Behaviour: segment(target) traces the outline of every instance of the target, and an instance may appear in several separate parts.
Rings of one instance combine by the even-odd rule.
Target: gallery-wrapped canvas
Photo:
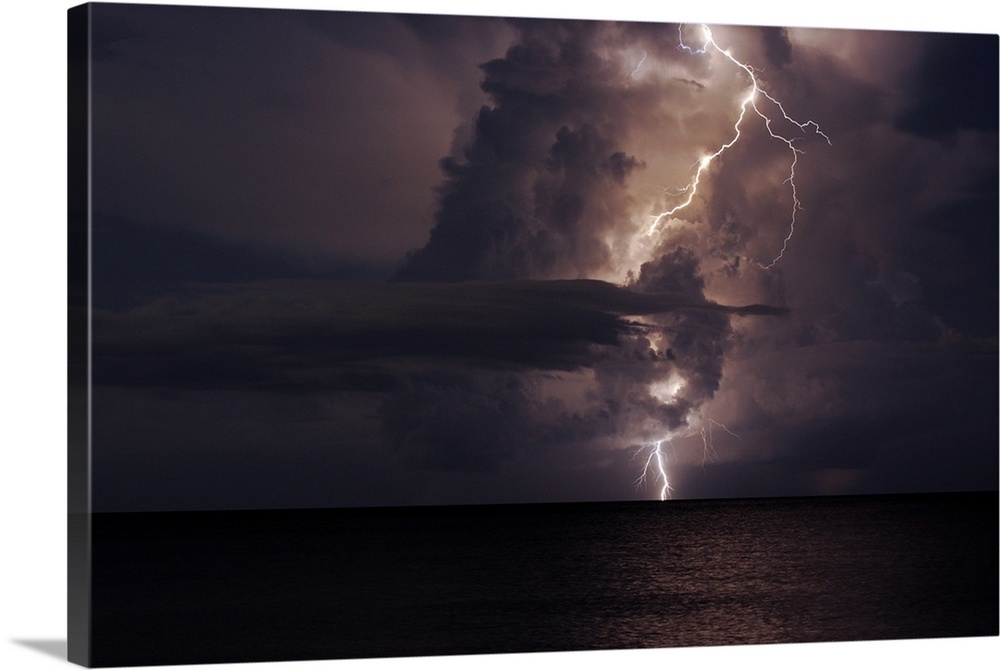
[[[998,635],[998,37],[989,35],[95,3],[69,10],[70,660],[91,667],[985,636]]]

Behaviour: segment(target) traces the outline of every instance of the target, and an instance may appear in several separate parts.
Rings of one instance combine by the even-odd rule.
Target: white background
[[[61,667],[66,633],[65,581],[66,305],[65,162],[65,12],[73,3],[44,0],[16,0],[6,6],[2,21],[0,98],[4,122],[0,152],[0,266],[2,362],[0,366],[0,495],[2,499],[0,540],[0,667],[22,669]],[[585,670],[615,666],[622,669],[751,668],[988,668],[1000,661],[1000,637],[950,640],[650,650],[635,651],[204,666],[214,668],[388,670],[540,668],[563,663]],[[998,11],[980,0],[952,0],[942,3],[908,3],[896,14],[870,0],[837,0],[824,5],[773,0],[757,3],[728,0],[698,0],[689,4],[619,1],[605,5],[554,0],[465,1],[337,0],[328,3],[299,0],[287,6],[321,9],[369,9],[436,13],[632,19],[637,20],[946,31],[998,32]],[[183,4],[277,7],[280,2],[188,2]]]

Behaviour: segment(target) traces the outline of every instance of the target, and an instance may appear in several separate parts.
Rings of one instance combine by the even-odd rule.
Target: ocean
[[[98,666],[289,660],[917,638],[998,635],[998,493],[972,493],[781,499],[267,511],[94,514],[93,518],[92,664]]]

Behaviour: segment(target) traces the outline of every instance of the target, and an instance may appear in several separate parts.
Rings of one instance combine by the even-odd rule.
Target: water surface
[[[121,665],[454,654],[994,635],[998,634],[998,496],[993,493],[907,496],[390,509],[126,514],[94,515],[94,664]]]

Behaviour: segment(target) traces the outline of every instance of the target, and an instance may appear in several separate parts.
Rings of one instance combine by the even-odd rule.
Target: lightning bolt
[[[713,419],[709,418],[707,422],[707,426],[702,426],[699,432],[703,442],[703,458],[702,465],[703,469],[707,461],[713,461],[717,459],[717,453],[714,446],[713,431],[713,426],[717,426],[740,441],[740,436],[721,423]]]
[[[663,439],[640,448],[636,455],[648,449],[649,453],[644,466],[642,473],[636,481],[636,487],[638,488],[644,485],[647,481],[648,474],[651,469],[655,470],[654,481],[659,480],[661,483],[660,495],[659,500],[664,501],[670,497],[670,493],[672,489],[669,484],[665,462],[666,457],[664,453],[663,446],[665,442],[670,444],[669,440]]]
[[[671,438],[666,438],[643,445],[633,454],[633,460],[642,454],[646,454],[644,465],[640,475],[635,481],[636,489],[640,488],[648,484],[650,480],[660,483],[659,500],[664,501],[670,498],[673,490],[669,483],[665,445],[675,447]],[[699,434],[703,442],[704,452],[702,467],[710,460],[714,461],[717,457],[714,446],[713,427],[719,428],[739,440],[740,436],[722,423],[710,418],[699,430],[686,433],[680,437],[689,437]]]
[[[750,81],[750,89],[740,102],[738,117],[733,127],[734,133],[731,139],[723,144],[714,152],[701,158],[692,165],[695,170],[689,183],[680,189],[680,193],[687,193],[687,197],[677,205],[654,216],[646,232],[648,237],[656,234],[663,220],[690,206],[696,195],[703,175],[713,162],[741,139],[742,125],[750,110],[762,119],[770,137],[785,144],[791,156],[788,178],[783,182],[791,186],[792,204],[789,228],[779,253],[767,264],[756,262],[757,266],[766,270],[771,268],[782,258],[795,231],[796,215],[802,208],[796,188],[795,171],[799,155],[805,153],[794,144],[802,137],[787,137],[772,129],[773,118],[763,111],[758,104],[759,98],[764,98],[772,104],[783,119],[805,133],[810,129],[830,144],[830,138],[822,131],[817,123],[811,120],[800,122],[788,115],[781,103],[762,88],[753,67],[735,58],[730,50],[722,48],[715,40],[709,27],[702,24],[703,45],[696,49],[684,42],[681,26],[678,27],[679,49],[694,55],[708,53],[710,49],[720,54],[746,73]]]
[[[831,140],[814,120],[800,121],[789,115],[781,102],[765,90],[753,66],[736,58],[731,51],[720,46],[707,25],[700,25],[700,46],[685,43],[683,26],[678,26],[678,49],[694,56],[715,53],[723,57],[742,72],[748,81],[748,87],[738,102],[738,111],[730,137],[712,152],[702,156],[690,166],[691,178],[684,186],[663,190],[669,199],[684,198],[671,208],[654,215],[644,234],[648,239],[662,232],[662,225],[665,220],[692,205],[706,173],[715,161],[742,139],[747,118],[757,116],[771,139],[780,143],[787,149],[789,157],[787,177],[783,183],[789,186],[791,193],[791,209],[787,230],[778,253],[767,263],[755,261],[755,265],[764,270],[772,269],[784,256],[794,235],[798,212],[803,210],[796,182],[796,171],[800,155],[805,152],[796,145],[812,133],[831,144]],[[675,446],[672,439],[676,437],[688,438],[700,435],[703,446],[702,466],[718,457],[715,447],[715,430],[719,429],[739,440],[740,436],[722,423],[700,415],[686,433],[646,444],[638,449],[632,458],[645,454],[645,463],[636,483],[637,488],[651,480],[660,482],[660,501],[668,499],[672,490],[668,478],[665,445]],[[672,383],[668,380],[650,385],[650,394],[665,403],[675,397],[684,382]],[[646,58],[644,51],[643,56],[630,75],[635,77]]]
[[[644,50],[641,58],[638,63],[632,71],[630,77],[634,78],[636,76],[647,57],[648,53]]]

